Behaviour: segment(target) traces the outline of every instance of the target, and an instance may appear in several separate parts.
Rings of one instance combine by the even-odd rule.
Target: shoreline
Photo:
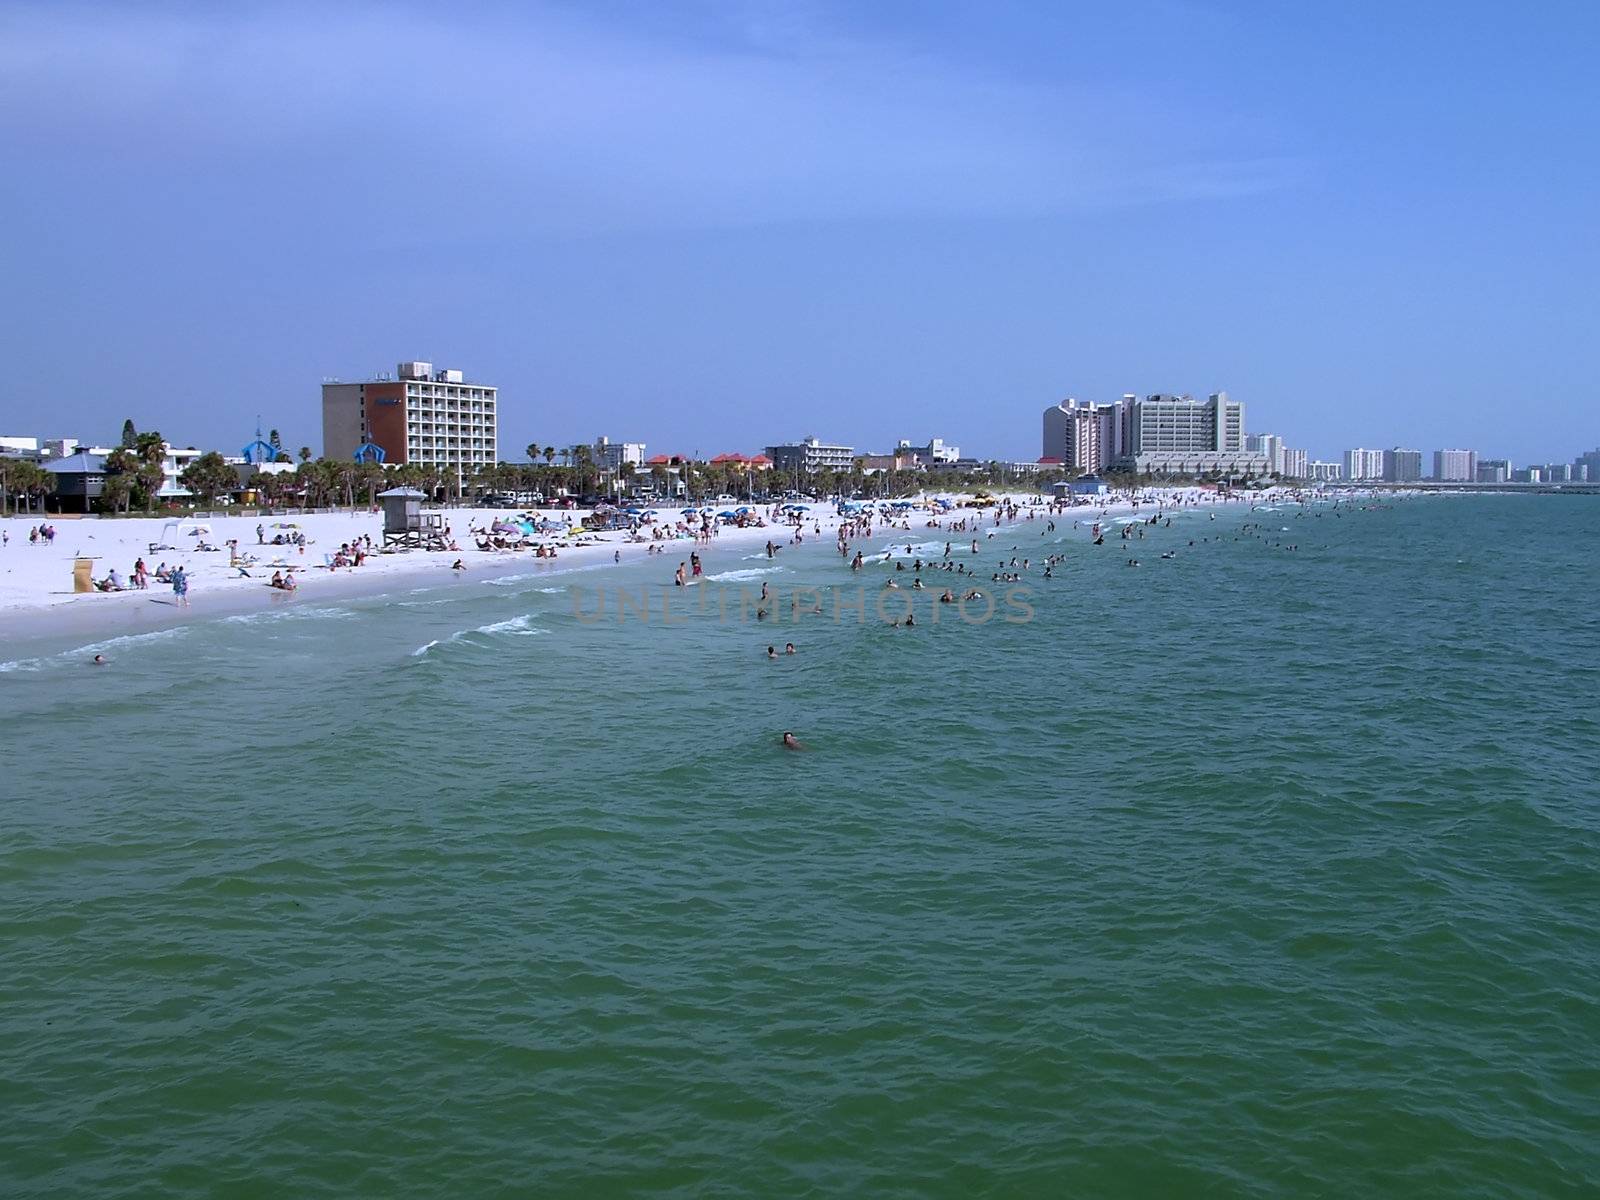
[[[744,549],[773,540],[787,547],[795,527],[780,523],[746,527],[722,526],[709,546],[686,537],[634,543],[623,530],[596,534],[596,543],[566,548],[554,559],[536,557],[533,551],[419,551],[371,556],[361,568],[329,570],[310,561],[363,534],[380,535],[382,514],[341,512],[299,515],[294,522],[313,541],[296,591],[287,593],[268,588],[264,578],[229,576],[226,553],[185,550],[142,554],[152,567],[164,558],[192,567],[191,605],[180,608],[167,585],[152,581],[149,590],[76,594],[50,587],[51,580],[70,581],[72,559],[91,541],[99,543],[97,573],[138,557],[170,519],[157,517],[61,522],[54,547],[28,545],[27,531],[40,517],[0,517],[12,540],[0,553],[0,656],[12,662],[51,648],[51,644],[145,633],[291,605],[305,606],[464,587],[520,575],[556,577],[658,559],[666,581],[680,559],[697,550],[710,563],[720,548]],[[1252,504],[1294,502],[1315,493],[1286,488],[1228,500],[1201,488],[1155,488],[1104,496],[1102,502],[1068,508],[1057,519],[1118,520],[1145,506],[1182,502],[1182,507],[1247,512]],[[206,540],[220,544],[236,536],[243,552],[262,550],[286,560],[297,550],[253,543],[256,516],[225,516],[180,522],[182,534],[199,524],[209,528]],[[827,502],[816,502],[802,527],[808,544],[835,536],[842,519]],[[503,510],[448,509],[450,524],[484,523],[511,515]],[[912,533],[922,540],[946,530],[926,528],[929,511],[908,510]],[[1032,504],[1034,493],[1003,495],[1021,510],[1043,511],[1050,503]],[[941,521],[977,513],[991,529],[993,509],[956,509],[941,516]],[[875,521],[874,538],[890,528],[885,521]],[[451,571],[457,557],[466,565],[465,573]],[[251,568],[271,573],[273,563]],[[764,517],[772,506],[757,508]]]

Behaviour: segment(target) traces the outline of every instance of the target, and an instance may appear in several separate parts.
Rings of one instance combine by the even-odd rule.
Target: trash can
[[[74,562],[73,575],[73,589],[75,593],[85,593],[95,591],[92,573],[94,559],[90,557],[77,557]]]

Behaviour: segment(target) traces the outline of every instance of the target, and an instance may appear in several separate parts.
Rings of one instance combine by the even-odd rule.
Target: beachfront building
[[[1479,483],[1502,484],[1510,481],[1514,467],[1509,459],[1485,459],[1479,461],[1475,470],[1474,481]]]
[[[914,449],[907,442],[901,442],[895,451],[882,454],[865,454],[859,457],[864,474],[874,474],[886,471],[909,471],[921,469]]]
[[[1123,403],[1095,404],[1069,398],[1043,411],[1042,459],[1050,460],[1069,473],[1093,474],[1105,469],[1120,455]]]
[[[772,460],[763,454],[748,456],[737,452],[717,454],[709,460],[709,465],[731,467],[737,469],[756,472],[770,470],[773,466]]]
[[[1282,453],[1283,457],[1280,475],[1285,478],[1301,479],[1307,477],[1308,455],[1307,450],[1285,448]]]
[[[182,472],[205,452],[194,447],[180,448],[164,442],[162,463],[163,481],[157,495],[160,500],[190,498],[193,494],[181,481]]]
[[[1225,392],[1217,392],[1202,402],[1185,395],[1154,394],[1142,400],[1125,401],[1121,406],[1120,452],[1112,464],[1115,468],[1145,474],[1259,476],[1271,473],[1266,455],[1246,449],[1243,403],[1231,401]]]
[[[106,473],[105,469],[106,455],[79,452],[71,455],[46,461],[41,466],[55,478],[54,498],[59,511],[88,513],[103,494]]]
[[[394,380],[383,377],[352,383],[333,381],[322,384],[323,418],[323,454],[332,459],[351,459],[368,444],[382,450],[385,465],[416,464],[433,467],[451,475],[456,486],[468,475],[497,462],[497,386],[465,380],[460,370],[435,370],[429,362],[413,361],[399,363]]]
[[[1246,435],[1245,444],[1247,450],[1263,455],[1267,459],[1269,472],[1276,475],[1283,475],[1283,462],[1284,446],[1283,439],[1276,434],[1265,434]]]
[[[34,462],[41,460],[44,456],[37,438],[20,436],[0,436],[0,456]]]
[[[1313,460],[1306,463],[1305,478],[1315,482],[1341,482],[1344,478],[1344,465],[1338,462],[1323,460]]]
[[[1435,450],[1433,458],[1433,478],[1438,481],[1465,482],[1476,481],[1477,451],[1455,449]]]
[[[766,454],[777,471],[785,472],[813,473],[822,469],[848,470],[852,467],[855,456],[854,447],[823,443],[813,436],[796,443],[774,445],[766,448]]]
[[[1382,469],[1381,476],[1384,481],[1402,483],[1419,481],[1422,477],[1422,452],[1418,450],[1395,448],[1382,452]]]
[[[1584,481],[1593,482],[1600,482],[1600,447],[1580,455],[1575,459],[1574,467],[1579,469],[1579,475]]]
[[[1382,480],[1383,476],[1383,451],[1374,449],[1357,448],[1343,451],[1343,479],[1350,482]]]
[[[607,437],[601,436],[593,443],[592,456],[595,464],[607,470],[615,470],[624,465],[641,466],[645,463],[646,443],[613,443]]]
[[[908,467],[931,468],[954,465],[961,457],[959,446],[948,445],[938,438],[933,438],[924,445],[913,445],[909,440],[901,439],[893,452],[895,456],[906,460]]]

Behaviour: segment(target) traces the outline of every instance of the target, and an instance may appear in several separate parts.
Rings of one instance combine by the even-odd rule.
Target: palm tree
[[[135,471],[138,481],[144,492],[147,512],[153,512],[165,475],[163,462],[166,456],[166,443],[159,432],[151,432],[136,435],[133,451],[137,461]]]
[[[309,447],[303,446],[298,450],[298,456],[301,463],[305,463],[310,461],[312,457],[312,453]]]

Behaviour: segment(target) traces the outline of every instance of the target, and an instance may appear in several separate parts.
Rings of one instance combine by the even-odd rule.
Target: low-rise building
[[[823,443],[813,435],[799,442],[769,446],[765,452],[776,470],[811,473],[824,469],[847,470],[852,467],[855,456],[855,448],[845,445]]]
[[[55,501],[61,511],[88,512],[103,495],[105,476],[105,455],[78,452],[71,455],[43,462],[43,469],[55,476]]]

